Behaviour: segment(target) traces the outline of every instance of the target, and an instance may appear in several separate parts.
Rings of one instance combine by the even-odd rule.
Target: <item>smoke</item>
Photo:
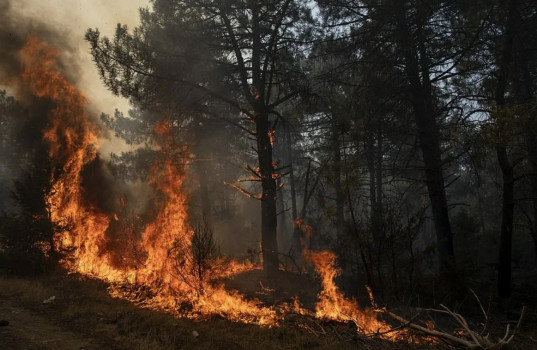
[[[51,100],[36,97],[21,78],[24,67],[21,60],[20,51],[30,37],[36,37],[58,51],[56,59],[56,69],[75,87],[82,85],[81,79],[83,68],[79,63],[84,61],[81,57],[80,45],[85,44],[82,37],[78,38],[66,28],[59,28],[52,23],[44,23],[34,18],[24,16],[13,9],[13,3],[7,0],[0,0],[0,89],[7,89],[7,94],[15,96],[17,108],[7,106],[12,100],[2,99],[2,129],[0,133],[2,140],[9,140],[0,144],[0,160],[3,165],[0,174],[0,180],[2,187],[2,194],[6,194],[13,190],[13,182],[29,172],[39,172],[44,166],[43,162],[47,157],[48,144],[43,139],[43,132],[50,123],[50,115],[56,106]],[[107,163],[98,156],[94,161],[87,165],[82,174],[82,185],[88,204],[107,214],[118,213],[121,209],[117,198],[125,198],[128,189],[125,185],[119,184],[109,171]],[[96,116],[95,107],[87,105],[88,115],[95,126],[100,123]],[[101,136],[107,135],[107,130],[101,127]]]
[[[125,111],[129,108],[128,100],[116,96],[106,89],[101,81],[92,59],[88,45],[83,38],[87,29],[97,27],[106,35],[112,35],[118,22],[133,27],[139,20],[139,8],[148,5],[149,0],[115,0],[112,7],[109,1],[103,0],[88,1],[84,0],[63,0],[45,1],[23,0],[0,0],[0,90],[5,89],[11,95],[16,95],[19,100],[23,100],[23,91],[17,91],[16,81],[11,81],[20,69],[16,53],[24,42],[28,34],[33,34],[61,50],[60,65],[67,79],[83,91],[89,101],[88,109],[95,115],[103,113],[112,114],[116,108]],[[130,147],[103,128],[102,138],[100,147],[102,156],[106,158],[112,152],[126,152]]]
[[[81,70],[77,63],[78,51],[72,37],[67,29],[63,29],[38,21],[38,20],[25,17],[13,10],[12,2],[8,0],[0,0],[0,85],[8,89],[10,93],[16,96],[18,100],[29,103],[28,99],[31,97],[20,82],[19,78],[23,68],[20,61],[18,53],[25,43],[29,35],[33,35],[45,41],[53,46],[61,49],[62,53],[57,64],[67,79],[77,85],[77,78],[80,74]]]
[[[27,21],[14,13],[10,2],[6,0],[0,0],[0,89],[8,92],[2,95],[0,136],[2,141],[0,145],[0,189],[3,199],[1,210],[10,212],[14,210],[15,203],[11,202],[10,194],[13,190],[14,182],[20,178],[25,177],[30,169],[42,166],[46,150],[42,138],[42,132],[47,123],[46,117],[48,109],[52,108],[50,101],[35,98],[20,80],[23,67],[18,54],[29,34],[33,34],[44,38],[57,45],[72,49],[67,43],[66,36],[38,22]],[[67,71],[72,72],[71,76],[76,75],[76,68],[72,65]],[[64,71],[68,64],[60,63]],[[15,100],[10,96],[16,96]]]

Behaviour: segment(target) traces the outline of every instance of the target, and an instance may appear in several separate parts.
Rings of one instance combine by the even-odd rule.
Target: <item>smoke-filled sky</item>
[[[149,7],[149,0],[11,0],[0,0],[0,10],[9,9],[9,18],[15,25],[11,28],[41,28],[46,27],[49,32],[57,32],[69,45],[69,53],[76,62],[77,69],[76,86],[84,92],[91,104],[91,109],[98,113],[103,112],[110,114],[117,108],[124,112],[128,110],[128,102],[124,99],[113,96],[101,83],[89,52],[89,45],[84,41],[84,36],[87,29],[97,27],[104,35],[109,36],[113,35],[117,23],[127,24],[131,28],[139,23],[139,7]],[[103,144],[105,154],[119,146],[116,142]],[[0,88],[6,88],[11,92],[8,86],[0,86]],[[60,47],[60,52],[64,49]]]

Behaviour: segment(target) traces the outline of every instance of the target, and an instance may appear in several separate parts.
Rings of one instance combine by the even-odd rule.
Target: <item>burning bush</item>
[[[213,265],[218,253],[218,249],[213,236],[213,231],[207,218],[204,215],[203,218],[195,220],[193,225],[194,233],[192,240],[193,262],[193,269],[192,274],[201,284],[208,279],[207,275]]]

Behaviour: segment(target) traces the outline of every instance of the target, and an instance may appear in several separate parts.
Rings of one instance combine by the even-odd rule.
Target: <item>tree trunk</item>
[[[375,233],[378,238],[377,247],[377,272],[381,297],[384,298],[384,290],[383,273],[381,268],[382,264],[383,254],[386,249],[386,244],[387,242],[385,234],[383,212],[383,203],[382,199],[383,193],[382,165],[383,155],[383,137],[381,123],[379,120],[376,134],[376,162],[375,166],[376,188],[375,224]]]
[[[537,122],[535,112],[532,107],[535,96],[534,89],[534,83],[531,72],[531,59],[527,56],[526,52],[531,49],[526,42],[526,40],[516,40],[513,44],[515,48],[514,51],[515,56],[513,60],[513,85],[517,102],[524,108],[524,129],[528,163],[529,162],[531,201],[533,220],[531,224],[530,234],[535,242],[535,254],[537,259],[537,146]],[[527,34],[517,31],[517,38],[522,38]]]
[[[211,214],[211,206],[208,187],[207,181],[208,183],[207,176],[206,165],[199,161],[196,165],[197,178],[199,185],[200,196],[201,208],[202,216],[212,225]]]
[[[527,128],[527,135],[526,139],[527,141],[528,155],[530,167],[530,170],[532,173],[530,177],[531,184],[532,202],[533,220],[532,237],[534,241],[535,245],[534,244],[535,250],[534,252],[537,260],[537,151],[536,147],[537,143],[537,134],[532,126]]]
[[[344,219],[344,202],[345,202],[341,178],[341,147],[339,127],[336,117],[332,115],[332,125],[331,136],[332,140],[333,164],[332,170],[333,172],[333,185],[335,193],[336,203],[336,238],[338,243],[343,243]]]
[[[257,151],[262,190],[261,199],[261,238],[263,265],[263,269],[266,274],[271,275],[275,274],[279,269],[277,238],[277,213],[276,209],[277,189],[273,161],[273,147],[270,134],[275,130],[270,129],[269,116],[269,109],[266,99],[265,82],[262,76],[262,65],[261,60],[263,47],[261,40],[260,15],[259,17],[260,5],[253,1],[251,11],[252,35],[251,68],[252,86],[243,86],[244,90],[252,91],[251,95],[247,93],[245,97],[251,101],[251,105],[254,113],[254,120],[256,127],[255,133],[257,144]]]
[[[350,217],[353,226],[358,252],[360,256],[366,276],[367,285],[373,288],[375,287],[373,283],[372,272],[370,263],[368,261],[363,244],[367,240],[362,237],[354,210],[348,177],[348,170],[347,155],[345,149],[343,151],[343,161],[344,169],[343,167],[345,182],[345,187]]]
[[[374,137],[370,133],[366,137],[366,148],[365,146],[366,153],[369,181],[370,207],[370,219],[372,231],[374,231],[374,228],[376,220],[376,209],[377,205],[376,194],[377,194],[376,187],[375,164],[374,147]],[[373,232],[373,236],[376,237],[375,233]]]
[[[498,295],[503,298],[508,298],[511,294],[511,260],[514,208],[514,183],[513,166],[510,164],[505,143],[500,140],[496,148],[497,157],[502,174],[502,218],[500,236],[500,241],[498,265]],[[501,52],[498,73],[498,79],[495,94],[495,100],[499,113],[506,106],[505,97],[512,60],[515,21],[517,5],[516,0],[510,0],[508,3],[507,22],[504,33],[504,45]]]
[[[382,171],[384,150],[383,149],[383,134],[382,127],[379,121],[379,125],[377,129],[376,169],[376,215],[378,222],[378,228],[381,232],[384,239],[383,225],[384,223],[383,216],[383,175]]]
[[[297,226],[298,214],[297,202],[296,195],[296,188],[294,172],[294,159],[293,154],[291,134],[289,126],[285,124],[285,134],[287,159],[286,163],[288,164],[289,170],[290,193],[291,197],[291,205],[293,224],[292,240],[291,244],[292,256],[297,261],[300,256],[301,252],[300,237],[300,231]]]
[[[257,114],[256,121],[256,131],[259,172],[261,176],[262,195],[261,196],[261,239],[263,263],[263,268],[266,273],[273,274],[278,271],[277,223],[276,200],[277,195],[276,190],[276,181],[273,175],[274,173],[271,141],[269,135],[269,125],[267,113],[262,112]]]
[[[509,161],[506,148],[505,146],[497,146],[496,152],[499,164],[501,169],[503,182],[502,185],[502,215],[500,241],[498,269],[498,293],[501,298],[508,298],[511,293],[511,261],[514,207],[514,184],[513,169]]]
[[[290,241],[291,237],[289,237],[288,229],[287,218],[285,210],[285,201],[284,194],[282,186],[282,181],[279,177],[277,180],[277,189],[279,189],[277,197],[276,206],[278,217],[278,239],[281,251],[287,251],[290,245]]]
[[[440,271],[445,271],[455,264],[452,233],[449,219],[442,165],[439,130],[436,120],[436,115],[433,105],[433,100],[427,65],[427,59],[424,47],[425,43],[421,42],[416,43],[407,22],[405,9],[402,2],[398,14],[399,41],[405,61],[404,68],[409,82],[411,98],[414,110],[414,118],[417,126],[419,143],[424,163],[426,183],[431,204],[433,219],[436,233]]]
[[[371,252],[369,254],[371,270],[375,269],[377,276],[378,284],[377,293],[379,290],[381,295],[383,298],[383,285],[381,273],[381,257],[383,246],[383,244],[379,229],[378,204],[378,189],[377,166],[376,162],[377,154],[377,150],[375,146],[375,136],[372,130],[368,130],[368,134],[366,137],[366,144],[365,146],[369,179],[370,212],[371,243],[368,243],[368,247],[370,251],[373,250],[376,256],[372,256]],[[375,260],[374,265],[372,260]],[[371,250],[371,245],[373,246]]]

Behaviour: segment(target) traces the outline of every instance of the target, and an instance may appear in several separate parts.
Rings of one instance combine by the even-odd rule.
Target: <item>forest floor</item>
[[[279,327],[267,328],[233,322],[217,317],[201,321],[173,317],[167,313],[140,308],[129,302],[109,296],[105,283],[73,275],[68,276],[58,274],[51,276],[32,278],[0,277],[0,322],[8,321],[9,325],[0,327],[0,350],[29,349],[130,349],[307,349],[447,349],[446,345],[414,345],[403,343],[391,343],[373,338],[353,337],[341,337],[342,333],[334,330],[334,324],[319,325],[325,328],[324,334],[308,332],[291,322],[285,322]],[[535,323],[525,325],[509,349],[537,349],[537,328]],[[530,318],[535,316],[535,310],[529,310]],[[54,300],[43,303],[54,296]]]

